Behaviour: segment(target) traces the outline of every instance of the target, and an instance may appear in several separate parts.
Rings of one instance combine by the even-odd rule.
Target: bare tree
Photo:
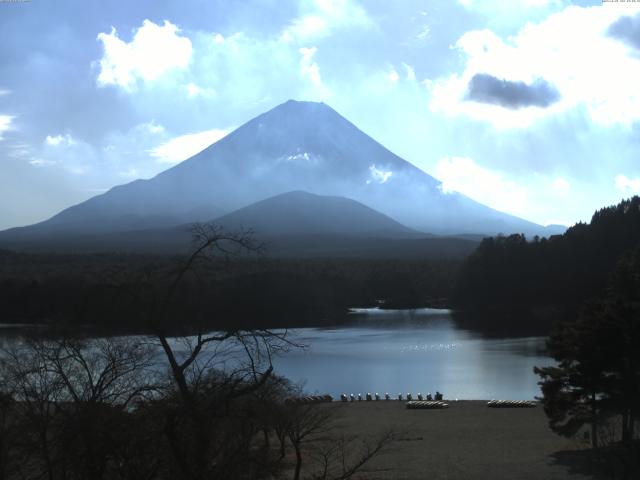
[[[309,440],[314,436],[327,433],[331,427],[331,421],[334,412],[334,408],[321,408],[317,405],[309,404],[311,405],[291,405],[290,410],[287,416],[288,420],[286,429],[288,437],[294,449],[296,460],[293,480],[299,480],[301,472],[303,460],[303,444]]]
[[[214,224],[197,224],[192,227],[193,241],[192,253],[171,273],[172,277],[160,302],[154,327],[157,338],[168,363],[172,383],[175,388],[175,406],[166,412],[165,433],[179,473],[182,477],[197,480],[207,478],[231,478],[240,467],[247,465],[252,442],[256,434],[263,431],[258,422],[258,412],[254,411],[251,418],[247,418],[248,405],[257,400],[255,394],[266,386],[273,374],[272,357],[293,345],[285,331],[277,332],[265,329],[231,329],[211,332],[206,329],[211,319],[195,317],[191,335],[171,339],[171,326],[177,323],[173,306],[183,285],[188,281],[198,292],[197,302],[207,293],[202,279],[209,268],[215,268],[221,259],[225,264],[242,253],[257,254],[263,247],[255,242],[251,231],[245,230],[229,233]]]
[[[86,341],[63,339],[41,339],[27,341],[3,352],[1,369],[3,383],[13,401],[11,409],[12,417],[21,430],[18,445],[26,458],[21,467],[23,477],[52,479],[78,476],[86,478],[106,478],[108,471],[115,462],[115,446],[120,443],[118,424],[126,424],[125,418],[135,402],[153,390],[152,374],[147,370],[151,363],[150,349],[134,339],[97,339]]]
[[[13,413],[15,408],[15,402],[11,394],[7,391],[0,391],[0,480],[5,480],[11,478],[17,472],[20,462],[17,454],[18,450],[16,444],[19,433],[16,428],[16,423],[13,417]]]
[[[295,453],[295,465],[292,478],[296,480],[303,478],[311,480],[345,480],[351,478],[357,473],[374,457],[395,440],[396,434],[392,429],[368,439],[364,439],[353,436],[347,436],[339,432],[336,422],[342,409],[340,405],[322,404],[300,404],[291,402],[286,405],[286,412],[283,417],[285,430]],[[303,464],[306,465],[307,474],[303,475]]]

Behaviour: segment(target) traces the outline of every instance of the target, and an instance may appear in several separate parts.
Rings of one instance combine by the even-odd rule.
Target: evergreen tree
[[[613,274],[604,299],[587,303],[577,321],[563,324],[552,333],[547,343],[550,355],[559,362],[556,367],[536,368],[535,372],[540,375],[544,409],[549,418],[549,426],[557,433],[572,437],[584,424],[590,424],[592,445],[598,446],[597,426],[604,419],[619,415],[622,428],[622,442],[627,445],[633,441],[635,423],[640,413],[640,302],[640,247],[621,257]]]

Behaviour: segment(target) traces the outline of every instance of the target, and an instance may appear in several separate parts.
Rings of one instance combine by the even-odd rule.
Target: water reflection
[[[389,392],[444,392],[448,398],[473,399],[505,398],[512,399],[531,399],[539,394],[536,377],[532,371],[534,366],[550,365],[551,360],[544,356],[544,337],[506,338],[490,339],[457,327],[449,311],[424,309],[411,311],[360,310],[347,325],[329,329],[310,328],[297,330],[298,339],[310,346],[307,351],[294,351],[275,361],[280,373],[298,381],[305,381],[307,390],[338,395],[342,393]]]

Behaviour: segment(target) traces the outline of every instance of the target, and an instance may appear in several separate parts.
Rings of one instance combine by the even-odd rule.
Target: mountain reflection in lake
[[[541,394],[532,367],[548,365],[554,361],[544,355],[544,337],[535,337],[488,339],[456,327],[449,311],[422,309],[409,311],[358,310],[349,323],[336,328],[308,328],[295,330],[296,340],[310,346],[306,351],[293,351],[275,360],[276,371],[295,381],[305,381],[305,390],[309,392],[330,393],[335,397],[343,393],[390,393],[395,399],[399,392],[423,393],[441,391],[449,399],[530,399]]]

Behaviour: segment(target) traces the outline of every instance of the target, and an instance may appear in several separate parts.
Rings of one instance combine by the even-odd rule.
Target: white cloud
[[[215,90],[211,88],[204,88],[192,82],[191,82],[186,85],[187,97],[191,99],[201,97],[205,98],[214,97],[216,94]]]
[[[96,148],[82,139],[73,136],[67,132],[67,134],[49,135],[45,137],[40,150],[34,153],[33,157],[29,163],[38,167],[56,165],[62,169],[75,175],[84,175],[88,173],[97,171],[96,167],[99,163],[99,157]]]
[[[406,63],[402,63],[406,71],[406,78],[407,80],[412,82],[416,80],[416,76],[414,68],[410,65]]]
[[[280,39],[286,43],[294,41],[302,42],[328,36],[334,29],[360,27],[371,25],[371,21],[364,9],[352,0],[314,0],[303,2],[307,12],[296,18],[282,31]]]
[[[317,47],[310,47],[308,48],[304,47],[299,49],[299,51],[302,57],[300,61],[300,72],[303,77],[309,79],[313,85],[320,87],[322,86],[322,80],[321,78],[318,64],[312,59],[317,51]]]
[[[430,86],[432,110],[452,115],[465,115],[477,120],[490,122],[499,128],[526,127],[541,118],[577,107],[584,107],[593,121],[603,125],[628,124],[640,118],[640,60],[625,44],[606,35],[608,27],[621,16],[640,11],[640,4],[624,3],[609,9],[606,5],[587,8],[572,6],[550,16],[538,23],[529,23],[514,36],[503,38],[488,29],[467,32],[457,42],[455,46],[463,56],[465,67],[462,73],[439,79]],[[477,74],[486,74],[505,80],[530,84],[542,78],[559,91],[560,100],[547,108],[530,107],[512,110],[496,105],[467,101],[466,97],[470,79]]]
[[[290,98],[302,98],[310,100],[326,100],[330,92],[324,81],[322,65],[318,60],[319,49],[312,44],[283,43],[278,33],[273,36],[256,36],[239,31],[225,35],[210,32],[194,31],[189,34],[193,47],[193,53],[187,70],[169,74],[152,84],[138,80],[132,84],[136,86],[137,95],[131,97],[131,101],[137,104],[151,116],[157,118],[166,113],[162,107],[169,102],[173,108],[172,115],[193,117],[195,107],[199,111],[228,112],[235,105],[263,105],[265,109],[275,101]],[[174,98],[156,101],[155,95],[171,94]],[[204,123],[200,123],[190,131],[211,128]]]
[[[398,72],[393,68],[392,68],[388,75],[388,78],[390,82],[394,84],[398,82],[400,78]]]
[[[322,162],[322,157],[306,152],[297,152],[297,153],[280,157],[278,161],[289,162],[293,162],[312,165],[316,165]]]
[[[477,9],[485,8],[486,9],[490,9],[495,12],[503,11],[505,7],[526,8],[544,8],[552,6],[559,6],[563,4],[562,0],[522,0],[515,2],[512,0],[497,0],[490,2],[486,0],[458,0],[458,3],[468,8]]]
[[[420,30],[416,35],[416,39],[420,41],[424,41],[430,38],[431,34],[431,27],[428,25],[423,25]]]
[[[4,139],[3,138],[3,133],[11,128],[11,124],[14,117],[7,115],[0,115],[0,140]]]
[[[616,176],[614,181],[616,189],[620,191],[625,194],[636,194],[640,193],[640,178],[629,178],[626,176],[621,174]]]
[[[162,125],[158,124],[154,121],[149,122],[141,124],[137,126],[137,128],[144,129],[150,133],[153,134],[159,134],[164,133],[165,129]]]
[[[290,41],[295,38],[302,39],[308,39],[319,36],[328,31],[329,27],[326,19],[317,15],[308,15],[295,20],[290,27],[283,32],[283,40]]]
[[[138,79],[146,81],[152,81],[173,70],[187,68],[192,57],[192,44],[189,38],[179,35],[180,30],[177,26],[165,20],[162,27],[149,20],[144,20],[142,26],[137,29],[131,42],[125,42],[118,37],[115,27],[110,33],[100,33],[97,38],[104,45],[104,53],[102,58],[99,62],[100,70],[97,80],[98,86],[117,85],[129,90],[134,87]]]
[[[45,167],[54,165],[57,163],[56,161],[39,158],[35,158],[31,160],[30,159],[29,164],[30,164],[37,167]]]
[[[46,145],[53,146],[67,146],[74,145],[76,142],[69,133],[64,135],[58,135],[52,136],[48,135],[45,139]]]
[[[385,170],[378,168],[374,165],[370,165],[369,169],[370,173],[370,178],[365,182],[368,184],[374,181],[381,184],[386,183],[390,179],[394,172]]]
[[[444,193],[458,192],[495,209],[511,213],[524,212],[528,197],[528,192],[525,187],[507,178],[504,173],[488,169],[479,165],[470,157],[453,157],[445,157],[439,160],[434,169],[434,176],[442,182],[441,188]]]
[[[232,129],[214,129],[182,135],[174,138],[154,148],[149,150],[150,155],[156,158],[162,163],[167,163],[171,164],[180,162],[198,153],[227,135]]]

